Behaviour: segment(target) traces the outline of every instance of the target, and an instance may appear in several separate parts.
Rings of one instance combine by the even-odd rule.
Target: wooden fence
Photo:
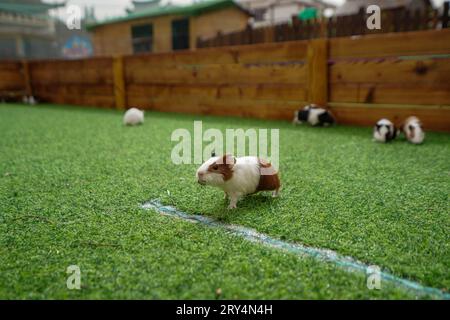
[[[0,96],[3,100],[12,98],[26,94],[26,89],[25,85],[27,81],[26,82],[25,76],[29,74],[28,69],[26,69],[28,66],[26,62],[22,63],[18,61],[4,61],[0,63]]]
[[[7,98],[28,93],[43,101],[63,104],[88,105],[122,109],[133,106],[146,109],[163,111],[290,120],[295,110],[310,102],[328,106],[336,116],[339,123],[369,126],[382,117],[387,117],[398,123],[411,114],[421,118],[428,130],[450,131],[450,29],[327,39],[204,49],[193,51],[65,61],[54,60],[21,62],[0,62],[0,95]]]
[[[76,60],[65,60],[39,61],[29,62],[30,83],[32,88],[32,92],[39,100],[57,103],[62,103],[80,105],[88,105],[108,107],[115,107],[114,85],[114,81],[112,65],[113,58],[92,58],[94,59]]]
[[[443,6],[442,10],[432,9],[411,11],[405,8],[383,9],[381,13],[381,29],[369,30],[366,25],[368,15],[362,7],[357,14],[345,16],[335,16],[328,18],[321,18],[302,21],[293,16],[292,22],[259,28],[252,29],[250,26],[246,29],[241,31],[225,34],[218,33],[215,37],[207,39],[197,38],[197,48],[218,47],[223,46],[266,43],[299,40],[304,40],[324,37],[329,38],[370,34],[413,31],[435,29],[444,29],[450,26],[449,19],[449,2],[445,2]]]

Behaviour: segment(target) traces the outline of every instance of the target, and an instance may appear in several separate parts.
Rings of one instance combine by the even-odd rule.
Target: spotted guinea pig
[[[401,130],[404,134],[408,141],[414,144],[420,144],[424,141],[425,135],[421,122],[417,117],[411,116],[406,119],[401,127]]]
[[[252,156],[240,157],[236,158],[229,154],[221,156],[213,156],[199,167],[196,173],[198,183],[202,185],[207,185],[220,188],[224,191],[225,197],[229,197],[230,201],[228,208],[231,209],[236,208],[237,201],[243,196],[261,191],[273,191],[273,196],[276,197],[280,189],[280,181],[278,173],[271,164],[260,158]]]
[[[374,127],[373,133],[373,137],[375,141],[381,142],[385,143],[391,141],[396,138],[397,134],[397,130],[394,125],[390,120],[386,119],[382,119],[378,121]]]
[[[335,120],[331,113],[325,109],[321,108],[314,104],[309,105],[300,110],[295,111],[294,115],[293,124],[300,124],[304,122],[308,122],[311,126],[329,126],[335,123]]]

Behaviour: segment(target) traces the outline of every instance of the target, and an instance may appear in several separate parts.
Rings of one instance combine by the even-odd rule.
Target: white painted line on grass
[[[249,241],[259,243],[269,247],[279,249],[299,255],[312,257],[324,261],[330,262],[349,271],[354,271],[362,273],[365,275],[370,266],[348,256],[344,256],[332,250],[311,247],[303,245],[299,243],[292,243],[283,241],[258,232],[253,229],[241,226],[224,223],[206,216],[189,214],[178,210],[171,206],[165,206],[157,199],[146,202],[141,206],[143,209],[154,210],[161,214],[178,218],[191,222],[203,224],[211,227],[224,229],[231,233],[242,237]],[[389,282],[408,290],[410,290],[422,296],[427,295],[437,298],[444,299],[450,299],[450,294],[435,288],[424,286],[416,282],[398,277],[387,272],[381,271],[380,274],[381,279]]]

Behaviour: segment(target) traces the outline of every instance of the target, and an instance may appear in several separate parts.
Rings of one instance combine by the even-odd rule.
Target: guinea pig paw
[[[236,209],[237,208],[236,204],[230,204],[227,209],[229,210]]]

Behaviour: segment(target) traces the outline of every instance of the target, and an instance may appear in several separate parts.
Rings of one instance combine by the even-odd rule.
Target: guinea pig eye
[[[218,170],[219,166],[218,168],[218,165],[214,165],[213,168],[213,170]]]

